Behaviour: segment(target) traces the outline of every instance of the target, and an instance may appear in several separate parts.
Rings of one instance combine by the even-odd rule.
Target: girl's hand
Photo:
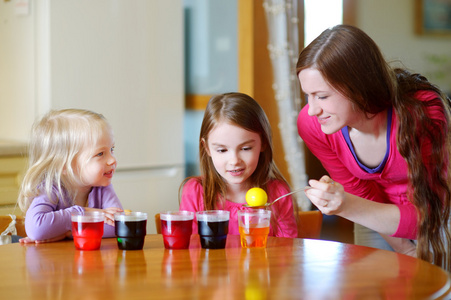
[[[22,244],[27,244],[34,243],[36,242],[28,237],[23,238],[19,239],[19,242]]]
[[[105,222],[110,225],[113,226],[115,226],[114,218],[114,214],[118,212],[123,212],[123,210],[119,208],[114,207],[110,207],[103,210],[105,214]]]
[[[105,213],[105,217],[104,222],[109,225],[114,226],[115,226],[114,218],[114,214],[118,212],[122,212],[123,210],[120,208],[112,207],[104,209],[100,209],[94,208],[84,207],[85,211],[100,211],[104,213]]]
[[[67,231],[66,233],[61,234],[61,235],[50,239],[42,240],[32,240],[31,238],[27,237],[18,240],[22,244],[27,244],[34,243],[38,244],[43,243],[57,242],[58,241],[66,239],[64,238],[68,238],[72,237],[72,235],[71,231]]]
[[[331,215],[336,214],[343,210],[344,205],[345,195],[344,189],[342,185],[338,183],[333,181],[329,176],[325,175],[319,180],[309,180],[309,184],[312,188],[305,191],[306,195],[317,208],[323,213],[327,215]]]

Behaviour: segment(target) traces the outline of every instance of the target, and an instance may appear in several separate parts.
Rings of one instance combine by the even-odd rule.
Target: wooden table
[[[411,299],[446,298],[451,295],[449,274],[440,268],[426,262],[407,256],[383,250],[320,240],[278,238],[269,238],[267,249],[242,249],[239,243],[239,236],[229,236],[226,249],[216,250],[201,250],[198,235],[192,235],[190,250],[168,250],[164,249],[161,235],[147,235],[143,251],[118,251],[115,239],[103,239],[100,251],[77,251],[71,240],[54,243],[35,245],[12,244],[0,246],[0,299],[199,299]]]

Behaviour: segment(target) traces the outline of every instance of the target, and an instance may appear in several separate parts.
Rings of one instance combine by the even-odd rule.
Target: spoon
[[[296,190],[281,196],[276,199],[273,202],[269,203],[264,204],[266,205],[258,206],[251,206],[247,204],[243,205],[245,207],[255,208],[259,208],[268,207],[272,205],[281,199],[290,195],[298,192],[307,190],[311,188],[310,186],[306,186],[306,187],[299,189]]]

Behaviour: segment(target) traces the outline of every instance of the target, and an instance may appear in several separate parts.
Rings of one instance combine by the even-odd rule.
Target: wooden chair
[[[313,211],[299,211],[298,214],[297,226],[298,228],[298,238],[320,239],[320,236],[323,216],[321,212],[317,210]]]
[[[160,213],[157,213],[155,216],[155,222],[157,234],[161,234],[161,228]]]
[[[16,214],[16,224],[15,224],[18,236],[25,237],[27,236],[25,230],[24,217],[22,216],[17,216]],[[4,231],[8,226],[11,223],[12,219],[9,215],[1,215],[0,218],[0,233]]]

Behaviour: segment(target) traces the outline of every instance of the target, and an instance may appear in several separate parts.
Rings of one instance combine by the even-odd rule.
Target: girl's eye
[[[252,150],[252,147],[243,147],[242,150],[247,151]]]
[[[318,99],[323,100],[327,99],[327,96],[320,96],[322,97],[318,96]]]
[[[226,152],[228,150],[224,149],[217,149],[217,152],[222,153]]]
[[[115,147],[111,147],[110,151],[112,152],[110,153],[114,153]]]
[[[99,157],[103,156],[103,152],[101,152],[95,155],[95,156]]]

